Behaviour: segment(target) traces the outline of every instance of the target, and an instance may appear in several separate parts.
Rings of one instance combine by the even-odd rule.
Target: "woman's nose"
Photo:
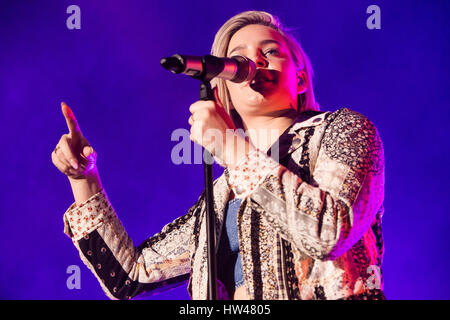
[[[255,61],[255,62],[258,68],[259,67],[267,67],[267,65],[268,65],[266,60],[262,59],[257,59],[257,61]]]
[[[260,54],[258,54],[251,58],[255,63],[257,67],[261,67],[264,68],[268,66],[268,61]]]

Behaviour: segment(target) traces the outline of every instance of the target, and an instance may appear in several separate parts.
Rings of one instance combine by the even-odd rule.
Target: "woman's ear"
[[[299,94],[303,94],[307,89],[307,81],[308,81],[306,72],[304,70],[301,70],[297,71],[297,93]]]

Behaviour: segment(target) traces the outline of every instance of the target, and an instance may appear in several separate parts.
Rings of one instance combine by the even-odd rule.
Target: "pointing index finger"
[[[61,104],[62,112],[65,118],[70,134],[76,133],[81,131],[79,127],[78,123],[72,111],[69,107],[65,102],[62,102]]]

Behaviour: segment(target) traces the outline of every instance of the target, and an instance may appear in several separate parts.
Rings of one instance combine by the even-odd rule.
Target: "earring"
[[[304,86],[305,84],[305,76],[307,76],[303,73],[297,73],[298,85],[299,86]]]

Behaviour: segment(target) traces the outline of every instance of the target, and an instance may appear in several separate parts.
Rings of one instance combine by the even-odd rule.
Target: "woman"
[[[382,144],[375,126],[363,115],[345,108],[332,112],[320,112],[314,98],[310,63],[300,46],[281,26],[277,19],[265,12],[248,11],[231,18],[217,33],[211,53],[217,56],[243,55],[253,60],[258,68],[253,80],[239,84],[214,79],[216,101],[198,101],[190,106],[191,139],[207,148],[225,168],[223,175],[214,181],[214,197],[217,221],[219,299],[384,299],[381,266],[384,249],[381,231],[384,190],[384,160]],[[135,248],[122,226],[101,184],[96,166],[96,153],[82,134],[75,118],[68,106],[63,103],[62,109],[69,128],[69,134],[63,136],[52,154],[52,160],[56,167],[68,176],[76,200],[64,215],[65,233],[71,237],[83,261],[94,273],[109,298],[129,299],[143,292],[153,292],[189,281],[188,290],[192,299],[207,299],[206,231],[204,193],[185,215],[168,224],[157,234]],[[223,140],[209,138],[208,129],[222,133]],[[237,133],[227,136],[230,130],[243,129],[249,134],[247,138]]]

